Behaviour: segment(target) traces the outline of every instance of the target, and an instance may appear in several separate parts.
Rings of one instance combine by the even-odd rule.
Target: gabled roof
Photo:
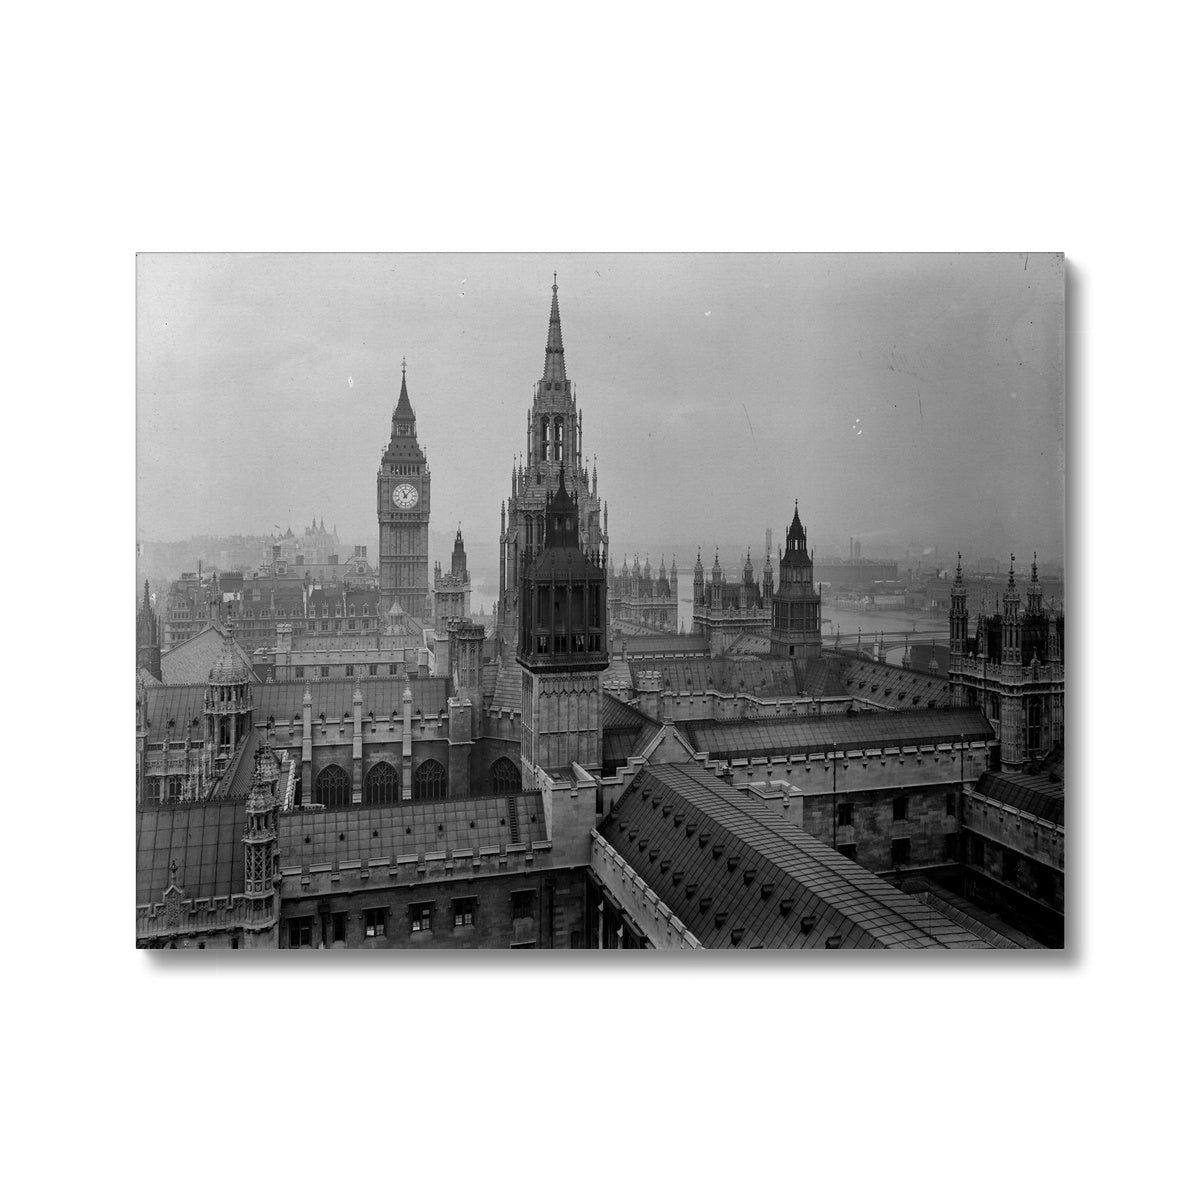
[[[252,658],[234,638],[225,634],[215,625],[210,622],[203,630],[179,645],[161,654],[162,682],[166,684],[182,684],[207,683],[211,671],[231,668],[244,670],[250,678],[254,679]]]
[[[643,769],[598,831],[706,948],[823,948],[832,937],[843,948],[989,948],[986,943],[928,906],[905,894],[769,810],[757,796],[742,793],[697,764],[662,764]]]
[[[603,693],[601,701],[602,738],[602,769],[605,774],[611,774],[633,757],[643,754],[662,728],[660,724],[644,714],[639,709],[624,703],[609,693]]]

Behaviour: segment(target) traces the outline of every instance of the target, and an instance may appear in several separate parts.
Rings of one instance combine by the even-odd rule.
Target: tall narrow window
[[[329,807],[342,807],[349,806],[351,789],[349,777],[343,769],[335,764],[330,764],[319,773],[314,784],[314,797],[315,803]]]
[[[419,801],[445,799],[447,791],[447,769],[438,761],[430,759],[421,763],[413,773],[413,798]]]
[[[400,798],[399,776],[394,767],[388,762],[382,761],[373,765],[367,773],[364,781],[363,798],[365,803],[373,805],[380,804],[395,804]]]

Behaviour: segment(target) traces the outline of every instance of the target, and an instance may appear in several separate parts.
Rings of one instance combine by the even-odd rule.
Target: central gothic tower
[[[527,413],[527,443],[525,461],[513,464],[511,497],[502,505],[500,538],[498,628],[502,658],[511,658],[517,647],[520,572],[528,558],[536,558],[546,546],[546,511],[561,479],[564,491],[576,498],[578,509],[576,531],[580,550],[607,563],[607,509],[598,498],[596,465],[583,457],[583,414],[577,407],[577,394],[566,374],[564,349],[555,276],[553,288],[543,374],[536,386],[532,406]]]
[[[429,580],[428,531],[431,507],[431,477],[424,452],[416,440],[415,415],[408,396],[406,380],[406,363],[402,362],[402,387],[392,418],[391,438],[383,453],[377,480],[377,511],[379,523],[379,563],[381,598],[381,623],[386,624],[388,613],[396,602],[406,613],[423,620],[428,616]]]

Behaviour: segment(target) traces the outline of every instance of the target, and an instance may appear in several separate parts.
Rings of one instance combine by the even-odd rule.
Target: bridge
[[[948,632],[902,630],[904,629],[873,632],[859,632],[856,628],[847,633],[822,634],[822,644],[827,648],[853,652],[858,651],[899,666],[905,650],[921,646],[935,647],[935,652],[944,668],[949,657]]]

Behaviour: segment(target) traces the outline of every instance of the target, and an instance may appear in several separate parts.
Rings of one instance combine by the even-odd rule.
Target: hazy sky
[[[524,451],[526,411],[542,369],[553,271],[557,271],[566,363],[584,414],[584,454],[599,456],[600,495],[608,501],[613,555],[677,553],[681,571],[690,570],[698,542],[733,566],[749,545],[759,562],[767,525],[781,536],[796,498],[817,553],[844,556],[852,534],[865,544],[917,542],[978,552],[1061,558],[1064,520],[1063,267],[1056,255],[464,255],[141,255],[138,260],[138,530],[147,539],[179,539],[195,533],[263,532],[320,517],[348,543],[366,540],[376,556],[375,478],[406,356],[410,395],[434,479],[430,557],[448,563],[455,528],[460,521],[479,593],[494,593],[500,504],[509,493],[513,455]]]

